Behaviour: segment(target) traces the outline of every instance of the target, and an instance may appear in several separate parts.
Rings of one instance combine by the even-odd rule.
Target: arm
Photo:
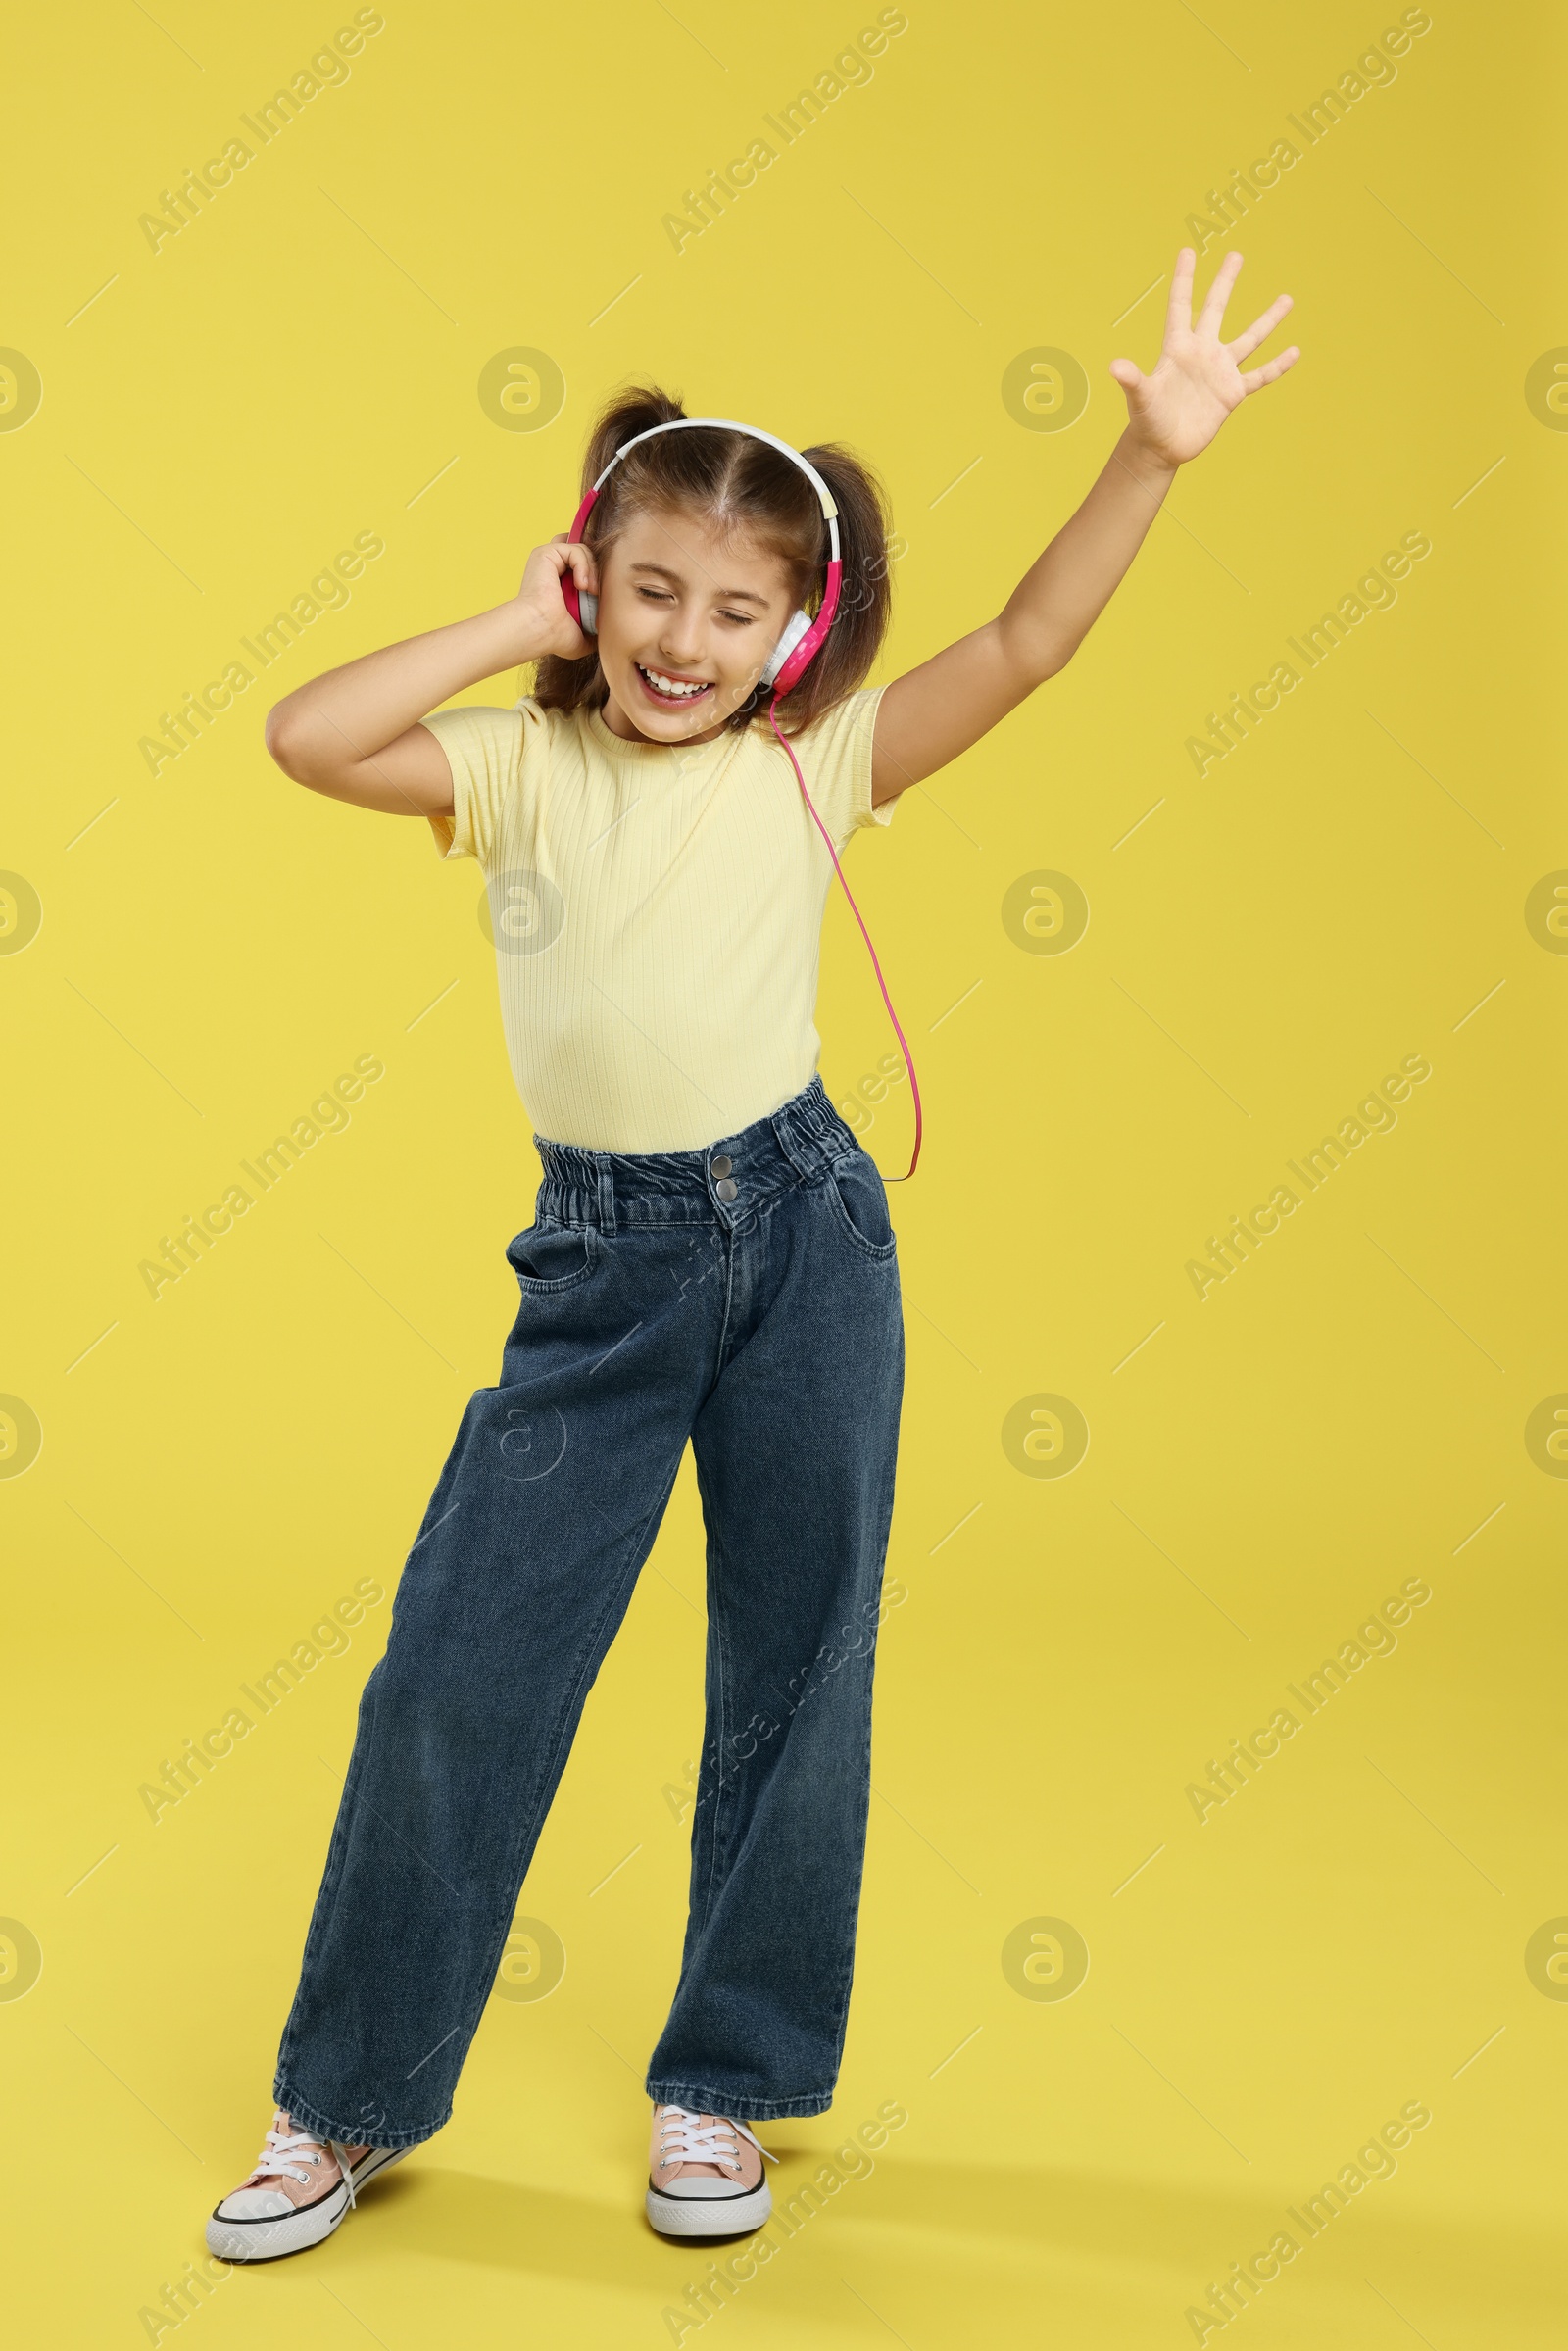
[[[1175,266],[1161,357],[1148,377],[1130,360],[1114,360],[1109,370],[1126,395],[1130,421],[1084,502],[1021,581],[999,615],[890,685],[879,704],[873,750],[872,801],[878,806],[958,757],[1068,661],[1125,575],[1182,464],[1200,454],[1241,400],[1284,374],[1300,354],[1296,346],[1245,375],[1239,366],[1273,330],[1293,304],[1283,295],[1229,345],[1218,340],[1225,306],[1243,260],[1234,252],[1222,263],[1195,326],[1191,310],[1196,254],[1184,248]]]
[[[267,749],[291,779],[330,797],[383,812],[420,816],[452,813],[453,783],[446,756],[437,738],[417,721],[451,696],[504,669],[553,653],[578,659],[589,647],[565,608],[559,581],[569,566],[581,591],[598,591],[591,551],[559,538],[531,552],[517,596],[485,612],[368,654],[303,685],[271,709],[267,725]]]

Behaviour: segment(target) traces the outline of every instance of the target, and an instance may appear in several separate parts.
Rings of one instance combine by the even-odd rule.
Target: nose
[[[703,665],[706,650],[706,638],[698,613],[681,609],[670,615],[660,636],[660,651],[673,667],[695,671]]]

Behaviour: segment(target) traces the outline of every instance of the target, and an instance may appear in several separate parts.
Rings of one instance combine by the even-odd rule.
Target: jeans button
[[[723,1179],[729,1177],[732,1172],[732,1162],[729,1157],[720,1155],[711,1162],[711,1173],[715,1179]]]
[[[727,1203],[734,1200],[738,1194],[738,1187],[730,1177],[726,1176],[715,1185],[717,1199]],[[727,1161],[722,1163],[728,1165]]]

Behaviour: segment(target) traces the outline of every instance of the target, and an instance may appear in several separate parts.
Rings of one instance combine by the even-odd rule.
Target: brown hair
[[[592,511],[584,535],[600,562],[632,515],[656,508],[693,509],[724,530],[748,533],[785,563],[795,605],[814,614],[826,580],[827,535],[816,492],[806,474],[768,445],[720,426],[657,435],[616,465]],[[884,491],[868,467],[847,448],[830,442],[802,452],[825,480],[837,506],[843,581],[837,613],[820,651],[778,708],[783,731],[795,735],[861,684],[879,650],[892,612],[888,551],[889,523]],[[583,461],[584,495],[623,444],[652,427],[684,417],[682,406],[656,386],[638,384],[612,395],[595,424]],[[598,708],[609,696],[597,650],[580,660],[549,655],[536,662],[532,696],[545,709]],[[760,683],[725,724],[742,730],[762,715],[770,694]]]

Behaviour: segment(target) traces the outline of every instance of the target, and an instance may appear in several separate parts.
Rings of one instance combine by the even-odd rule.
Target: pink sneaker
[[[771,2211],[771,2195],[763,2176],[763,2160],[778,2161],[742,2124],[714,2115],[695,2113],[672,2104],[654,2109],[646,2213],[653,2228],[664,2236],[705,2237],[748,2233],[764,2225]]]
[[[277,2259],[317,2245],[333,2233],[356,2202],[358,2193],[368,2180],[398,2162],[409,2151],[324,2141],[294,2130],[287,2112],[277,2110],[257,2165],[246,2180],[217,2206],[207,2226],[206,2240],[211,2251],[228,2262],[249,2263]]]

